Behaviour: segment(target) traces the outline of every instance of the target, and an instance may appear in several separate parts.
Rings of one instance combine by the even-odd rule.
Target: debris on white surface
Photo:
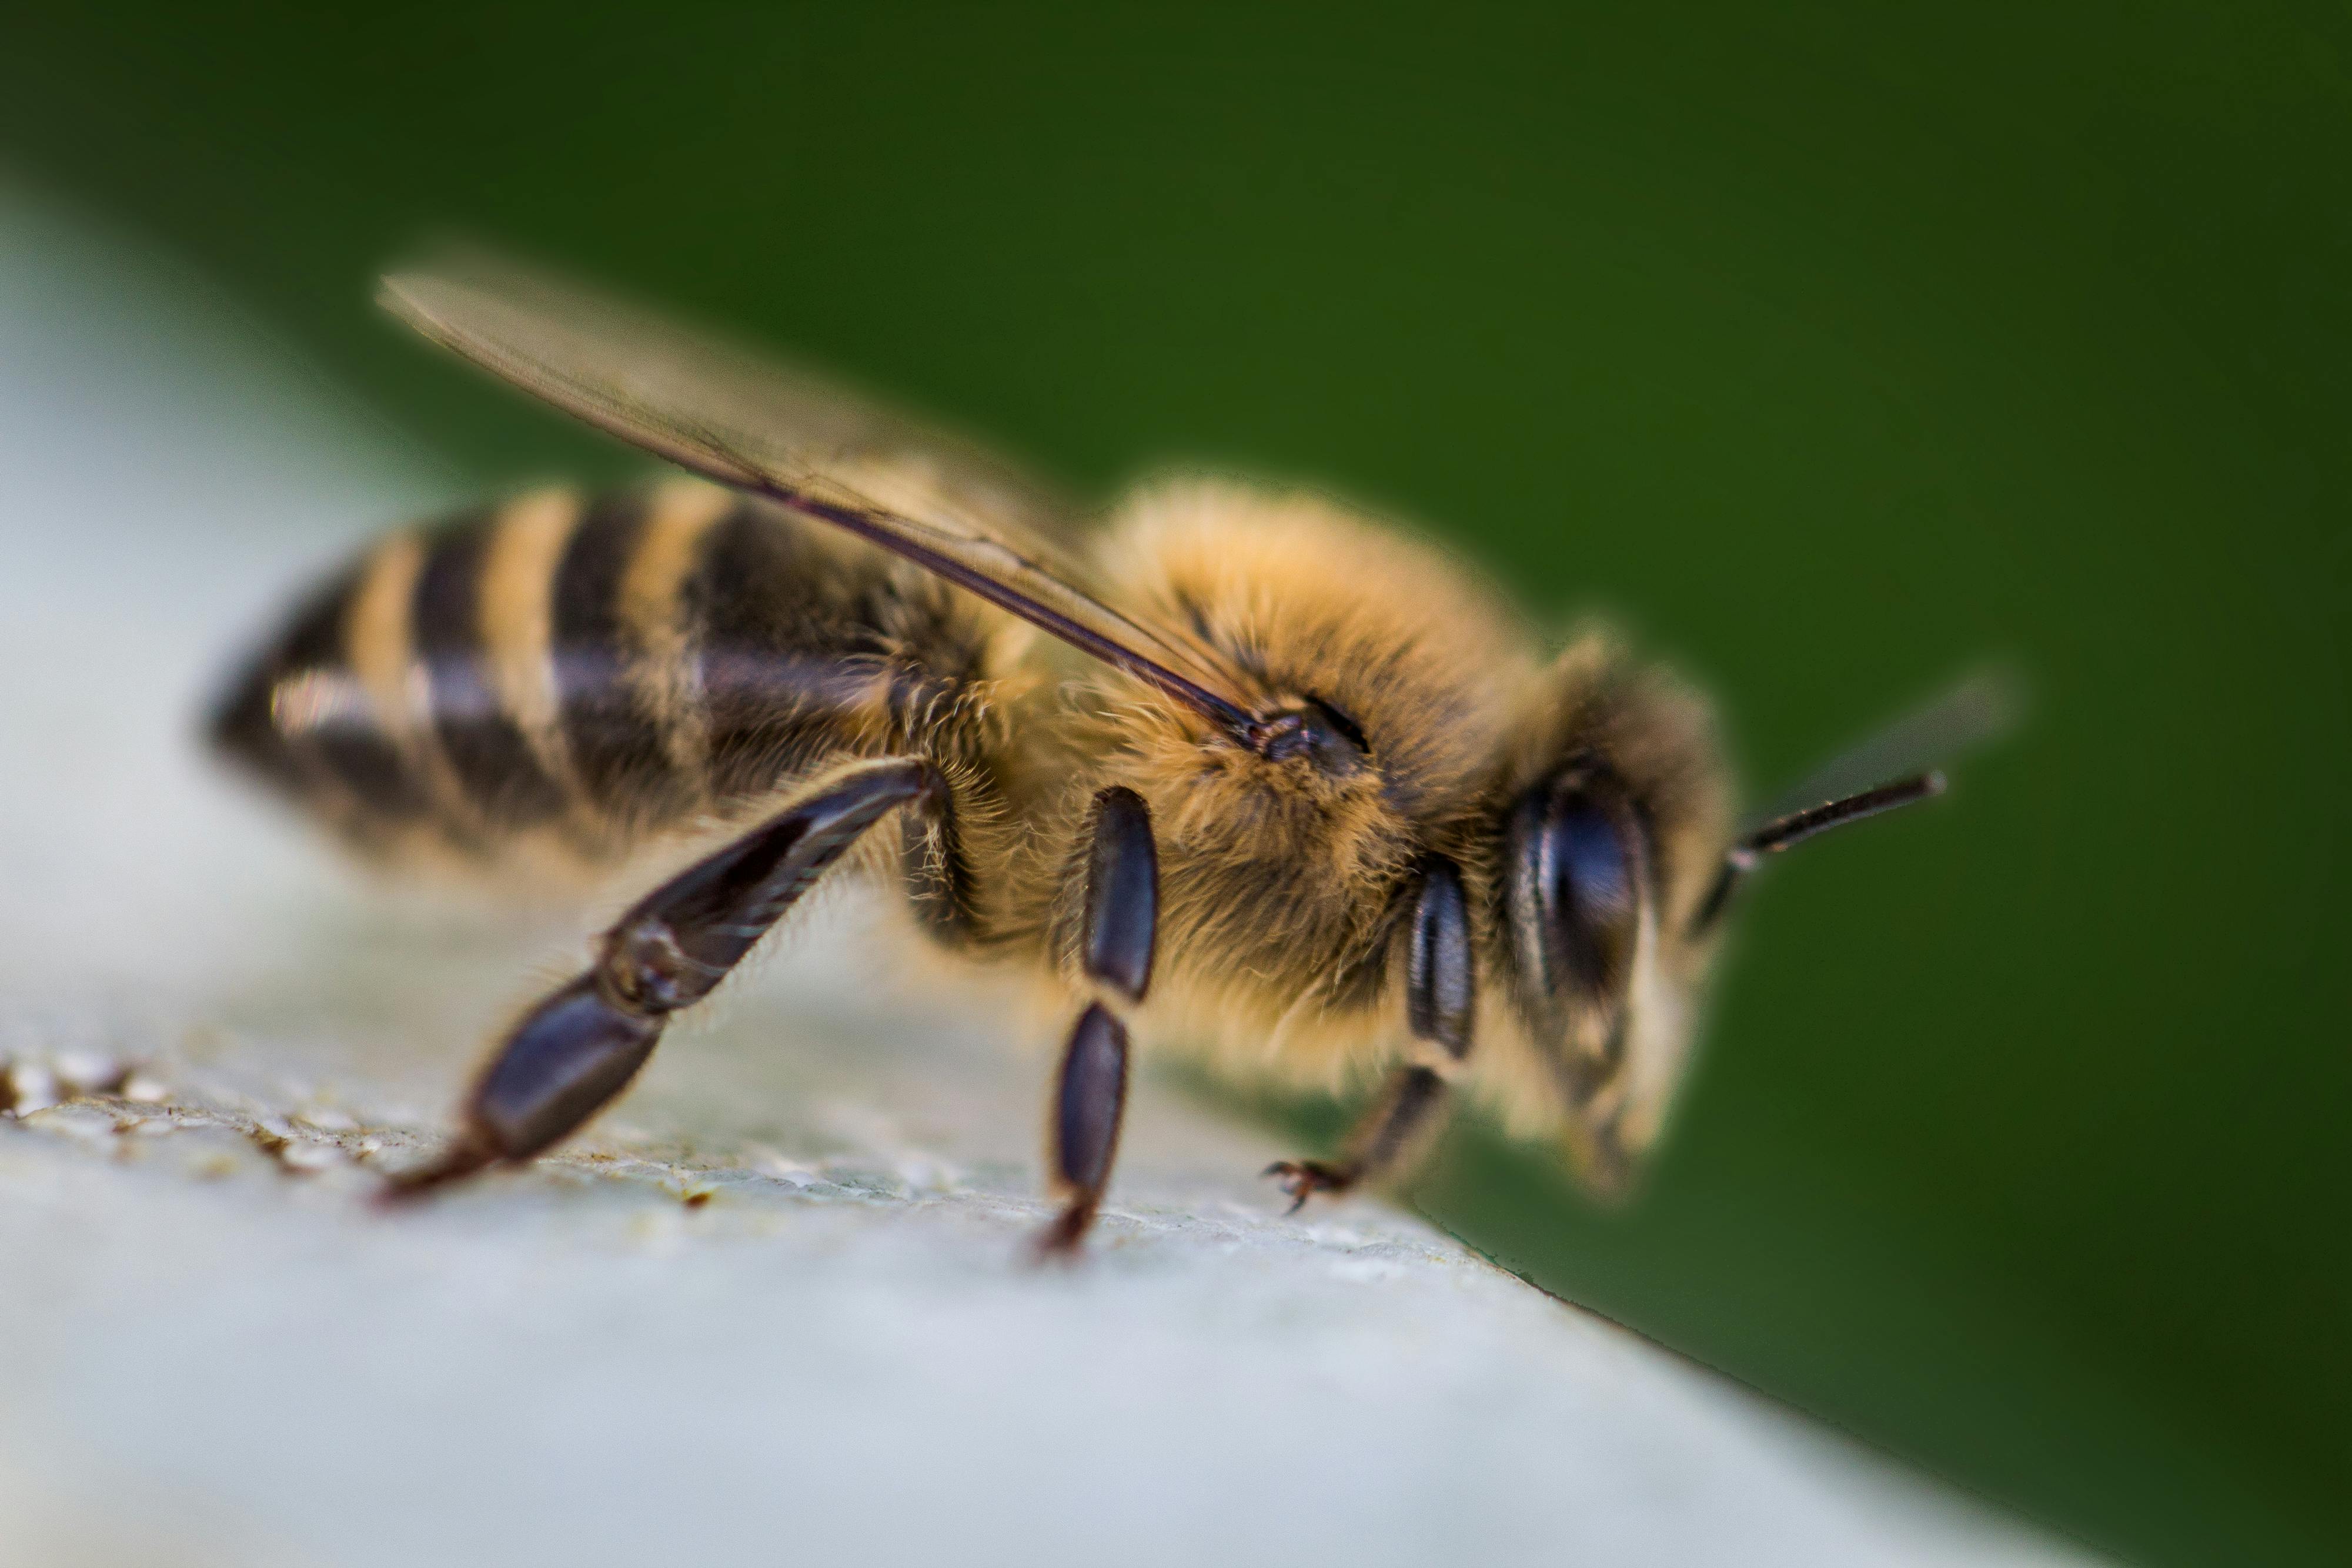
[[[851,905],[668,1040],[621,1111],[552,1158],[397,1214],[369,1203],[383,1174],[426,1153],[490,1023],[581,954],[593,911],[532,923],[442,898],[373,891],[293,826],[209,775],[190,734],[211,674],[303,572],[366,528],[448,499],[188,284],[128,261],[0,186],[0,1563],[2011,1563],[2075,1556],[1482,1261],[1415,1219],[1360,1198],[1290,1218],[1255,1173],[1286,1150],[1218,1121],[1145,1073],[1097,1243],[1077,1268],[1030,1268],[1045,1058],[971,1022],[980,1010],[901,986]]]
[[[47,1065],[34,1061],[11,1061],[0,1070],[0,1113],[24,1117],[58,1103],[59,1092],[56,1075]]]

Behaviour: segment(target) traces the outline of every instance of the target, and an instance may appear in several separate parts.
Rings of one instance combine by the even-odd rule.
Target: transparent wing
[[[853,393],[718,342],[593,291],[496,261],[471,257],[453,266],[386,277],[380,298],[386,308],[435,342],[600,429],[693,471],[838,527],[911,560],[1241,732],[1265,694],[1189,632],[1115,606],[1112,597],[1047,537],[1066,525],[1067,512],[1038,487],[971,445],[925,431]]]
[[[1750,832],[1831,803],[1871,793],[1903,781],[1930,774],[2004,733],[2014,724],[2023,706],[2016,680],[2003,672],[1985,670],[1963,679],[1945,694],[1832,759],[1760,811],[1748,824]]]

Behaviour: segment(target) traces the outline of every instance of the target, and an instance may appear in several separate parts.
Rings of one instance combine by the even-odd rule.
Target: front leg
[[[1050,1120],[1049,1166],[1054,1184],[1064,1197],[1063,1211],[1039,1239],[1040,1252],[1050,1255],[1074,1252],[1095,1218],[1116,1152],[1128,1085],[1129,1038],[1123,1013],[1142,1001],[1149,987],[1156,941],[1158,886],[1156,848],[1147,806],[1133,790],[1113,786],[1097,793],[1091,818],[1080,945],[1081,967],[1096,994],[1073,1027],[1056,1080]]]
[[[1316,1192],[1342,1193],[1360,1182],[1407,1170],[1425,1150],[1446,1106],[1448,1075],[1468,1059],[1477,991],[1467,907],[1459,871],[1448,861],[1433,856],[1424,864],[1406,957],[1406,1018],[1421,1060],[1393,1071],[1379,1100],[1350,1134],[1345,1157],[1339,1162],[1283,1161],[1266,1169],[1292,1198],[1293,1214]]]
[[[929,762],[900,757],[855,765],[768,821],[680,873],[641,899],[605,933],[592,967],[541,1001],[512,1028],[484,1069],[465,1103],[461,1128],[440,1156],[392,1179],[394,1195],[417,1193],[497,1162],[528,1161],[569,1134],[621,1092],[652,1052],[669,1015],[706,997],[815,880],[867,829],[895,807],[943,789]]]

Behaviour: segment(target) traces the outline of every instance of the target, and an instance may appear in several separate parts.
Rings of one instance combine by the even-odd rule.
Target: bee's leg
[[[1074,1025],[1057,1075],[1050,1117],[1049,1155],[1053,1184],[1064,1196],[1065,1208],[1038,1241],[1046,1255],[1074,1251],[1092,1223],[1112,1165],[1123,1114],[1128,1080],[1128,1030],[1122,1013],[1143,1000],[1150,980],[1156,938],[1158,883],[1156,848],[1147,806],[1134,791],[1114,786],[1097,794],[1092,815],[1079,949],[1084,971],[1096,994]]]
[[[603,936],[592,967],[541,1001],[510,1030],[477,1080],[464,1105],[462,1127],[440,1157],[394,1177],[392,1191],[412,1194],[499,1162],[528,1161],[569,1134],[621,1092],[650,1054],[669,1015],[706,997],[824,870],[867,829],[895,807],[943,789],[929,762],[898,757],[857,765],[672,878],[638,901]]]
[[[1404,1171],[1424,1149],[1438,1125],[1447,1094],[1445,1080],[1436,1070],[1416,1065],[1397,1069],[1385,1083],[1379,1100],[1349,1135],[1347,1156],[1339,1162],[1280,1161],[1263,1173],[1276,1179],[1293,1200],[1288,1212],[1295,1214],[1316,1192],[1343,1193],[1360,1182]]]
[[[1447,1100],[1447,1076],[1469,1057],[1476,996],[1475,971],[1465,896],[1458,870],[1451,862],[1433,857],[1428,862],[1417,894],[1406,960],[1407,1019],[1421,1059],[1394,1071],[1377,1102],[1349,1135],[1346,1157],[1338,1162],[1286,1161],[1271,1166],[1264,1175],[1276,1178],[1291,1198],[1294,1214],[1315,1192],[1343,1192],[1360,1182],[1400,1172],[1422,1154],[1438,1125]]]

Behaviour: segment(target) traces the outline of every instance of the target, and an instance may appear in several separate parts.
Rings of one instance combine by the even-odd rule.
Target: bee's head
[[[1617,1194],[1659,1132],[1688,1052],[1695,1002],[1715,945],[1701,913],[1721,862],[1730,821],[1728,783],[1707,709],[1681,685],[1631,665],[1598,636],[1574,645],[1554,667],[1507,771],[1496,892],[1496,966],[1506,992],[1563,1113],[1571,1160],[1589,1186]]]
[[[1918,764],[1996,735],[2011,721],[2016,698],[2003,677],[1982,675],[1827,766],[1741,832],[1731,828],[1728,779],[1706,708],[1683,686],[1625,663],[1602,638],[1575,645],[1556,664],[1507,771],[1496,874],[1496,957],[1508,998],[1567,1124],[1570,1158],[1588,1185],[1605,1194],[1622,1193],[1662,1127],[1688,1055],[1698,995],[1713,958],[1721,917],[1737,887],[1761,859],[1825,831],[1940,793],[1944,777]]]

